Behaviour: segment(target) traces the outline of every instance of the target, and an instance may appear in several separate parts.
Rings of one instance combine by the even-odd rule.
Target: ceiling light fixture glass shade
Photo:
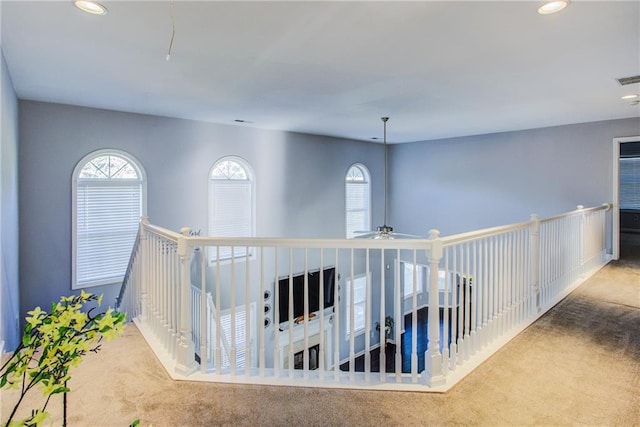
[[[640,95],[636,94],[630,94],[628,95],[622,96],[621,99],[624,100],[636,99],[636,98],[640,97]]]
[[[544,15],[556,13],[566,8],[569,4],[569,0],[564,0],[560,1],[551,1],[547,2],[538,9],[538,14]]]
[[[383,199],[384,210],[383,225],[382,226],[378,226],[374,232],[369,231],[355,232],[359,234],[356,238],[365,239],[379,239],[383,240],[396,239],[405,239],[419,238],[421,237],[407,234],[397,233],[393,231],[393,227],[387,225],[387,172],[388,154],[386,136],[386,124],[390,117],[383,117],[381,118],[384,128],[384,156],[383,179],[384,184]]]
[[[106,15],[108,12],[107,8],[98,2],[86,0],[75,0],[74,3],[75,6],[85,12],[97,15]]]

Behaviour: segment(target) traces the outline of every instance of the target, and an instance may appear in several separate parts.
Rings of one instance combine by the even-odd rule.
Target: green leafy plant
[[[92,314],[96,307],[101,305],[102,297],[82,291],[80,295],[62,297],[60,301],[51,305],[51,312],[42,311],[40,306],[29,312],[21,342],[14,352],[0,367],[0,388],[14,388],[20,391],[18,400],[5,423],[5,427],[30,426],[40,425],[49,415],[45,410],[52,395],[63,393],[63,425],[66,425],[66,393],[70,391],[66,384],[71,377],[69,373],[71,367],[77,366],[88,352],[99,352],[103,338],[109,340],[121,334],[123,330],[126,315],[110,308],[100,314]],[[27,393],[37,386],[43,392],[45,400],[43,406],[32,410],[30,416],[20,420],[13,420]],[[88,303],[96,306],[88,310],[83,310]]]

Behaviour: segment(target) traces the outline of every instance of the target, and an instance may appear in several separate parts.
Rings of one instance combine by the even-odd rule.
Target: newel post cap
[[[439,230],[435,229],[429,230],[428,239],[430,240],[429,245],[427,251],[427,256],[431,264],[437,264],[442,257],[443,251],[443,247],[442,240],[439,238],[440,234]]]

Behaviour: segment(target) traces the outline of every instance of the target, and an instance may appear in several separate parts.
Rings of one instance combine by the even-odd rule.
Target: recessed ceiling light
[[[640,97],[640,95],[636,94],[631,94],[623,96],[620,98],[624,100],[634,99]]]
[[[84,0],[75,0],[74,5],[78,8],[88,13],[99,15],[105,15],[109,12],[106,7],[94,1]]]
[[[560,1],[551,1],[547,2],[538,9],[538,13],[543,15],[556,13],[566,8],[569,4],[569,0],[564,0]]]

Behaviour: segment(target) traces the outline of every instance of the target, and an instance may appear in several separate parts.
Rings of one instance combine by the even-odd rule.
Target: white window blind
[[[361,232],[370,230],[370,184],[366,170],[364,166],[354,165],[349,170],[346,177],[346,235],[348,239],[357,236],[357,232]]]
[[[620,175],[619,196],[620,209],[640,210],[640,157],[632,157],[628,158],[621,158],[619,170]]]
[[[74,200],[75,208],[75,225],[74,248],[75,260],[73,289],[121,282],[126,270],[137,233],[140,218],[143,214],[143,183],[139,175],[129,161],[118,155],[102,154],[87,161],[76,175]]]
[[[214,237],[253,237],[253,184],[249,170],[236,160],[222,160],[217,163],[212,170],[210,182],[211,194],[210,198],[211,202],[209,220],[210,235]],[[219,255],[220,260],[250,256],[247,252],[245,247],[220,247],[219,250],[213,249],[210,254],[210,260],[215,261]]]
[[[346,333],[348,337],[353,329],[354,334],[364,331],[366,319],[365,315],[366,311],[366,274],[355,278],[352,283],[350,279],[347,279],[346,294],[347,320],[346,318]],[[351,327],[350,314],[352,309],[353,310],[354,316],[353,328]],[[351,289],[352,285],[354,297],[352,306],[350,302],[351,296]]]

